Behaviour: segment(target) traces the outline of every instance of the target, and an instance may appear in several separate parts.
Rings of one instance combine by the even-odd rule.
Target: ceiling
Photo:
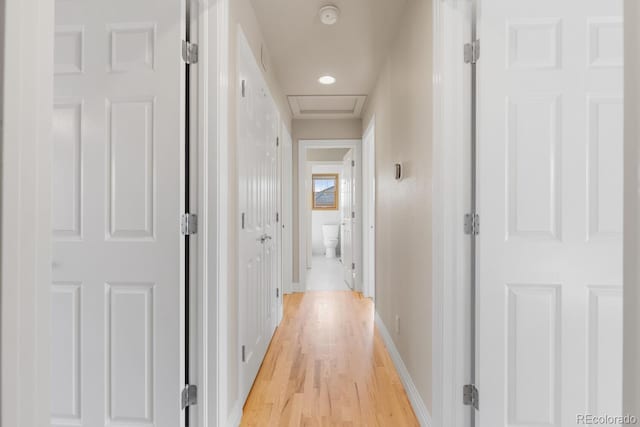
[[[271,58],[270,65],[274,70],[282,89],[289,98],[294,118],[348,118],[360,115],[362,104],[358,108],[359,96],[367,96],[372,89],[395,32],[396,28],[407,0],[251,0],[267,44]],[[338,22],[330,27],[321,23],[318,14],[320,8],[328,4],[336,5],[341,10]],[[334,85],[326,86],[319,83],[318,78],[324,75],[332,75],[338,80]],[[331,99],[330,95],[341,95],[341,98]],[[301,106],[295,111],[295,102]],[[346,99],[346,94],[354,99]],[[315,95],[308,98],[303,95]]]
[[[361,117],[362,111],[367,96],[361,95],[298,95],[296,96],[288,95],[288,102],[294,118],[325,119],[348,118],[357,118]]]

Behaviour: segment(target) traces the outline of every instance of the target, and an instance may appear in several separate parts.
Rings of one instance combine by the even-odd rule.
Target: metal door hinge
[[[182,45],[182,57],[183,61],[187,64],[194,64],[198,62],[198,46],[197,44],[186,41],[183,40]]]
[[[478,214],[466,214],[464,222],[464,230],[465,234],[470,235],[478,235],[480,231],[480,218]]]
[[[241,96],[244,98],[246,95],[246,80],[242,80],[241,83]]]
[[[280,217],[279,212],[276,212],[276,222],[279,222],[280,221]]]
[[[245,213],[242,213],[241,216],[241,229],[245,229],[245,217],[246,217]]]
[[[464,63],[476,64],[479,59],[480,55],[480,44],[479,40],[476,40],[464,45]]]
[[[241,350],[241,358],[242,362],[245,362],[246,360],[245,349],[245,345],[242,345]]]
[[[277,137],[276,140],[276,147],[279,147],[279,137]]]
[[[354,167],[355,167],[355,162],[353,159],[351,162],[351,166]]]
[[[183,410],[188,407],[197,404],[197,386],[187,384],[182,391],[181,396],[182,408]]]
[[[182,234],[186,236],[196,234],[197,232],[197,215],[188,213],[184,213],[181,218],[181,230]]]
[[[352,219],[355,219],[356,218],[356,214],[353,210],[352,212],[352,216],[351,214]]]
[[[356,264],[354,263],[352,263],[352,270],[356,271],[355,270],[356,268]]]
[[[479,410],[479,392],[476,386],[472,384],[468,384],[463,386],[463,404],[469,406],[473,406],[477,410]]]
[[[276,288],[276,298],[279,298],[280,294],[280,292],[279,288]]]

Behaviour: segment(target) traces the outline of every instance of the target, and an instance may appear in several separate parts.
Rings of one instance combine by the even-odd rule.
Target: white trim
[[[282,150],[282,158],[283,164],[281,180],[282,196],[281,220],[283,229],[283,258],[282,262],[283,268],[283,277],[282,292],[285,294],[291,293],[293,289],[293,184],[293,145],[291,135],[283,121],[281,124],[281,135],[280,146]]]
[[[357,225],[361,221],[362,215],[362,139],[332,139],[326,140],[300,139],[298,145],[298,230],[299,282],[293,284],[293,292],[304,292],[306,288],[307,262],[307,238],[308,232],[304,215],[308,215],[311,211],[306,202],[308,200],[306,190],[307,169],[306,165],[310,163],[306,159],[307,150],[311,148],[350,148],[354,150],[354,159],[356,163],[356,225],[354,235],[354,261],[356,265],[356,276],[354,290],[362,291],[362,249],[361,226]]]
[[[470,191],[471,185],[469,151],[469,136],[470,74],[460,55],[461,48],[470,36],[469,3],[456,0],[433,1],[434,37],[434,68],[433,81],[434,91],[433,204],[434,208],[432,221],[433,239],[433,325],[432,329],[433,349],[433,418],[435,426],[462,427],[470,424],[470,410],[462,405],[462,385],[469,381],[470,363],[470,322],[465,309],[468,305],[470,274],[470,254],[468,237],[463,234],[461,220],[470,207]]]
[[[624,193],[624,325],[623,388],[623,413],[640,417],[640,316],[637,311],[640,301],[640,203],[638,174],[640,170],[640,128],[638,119],[640,118],[640,87],[637,76],[640,71],[640,60],[638,53],[640,46],[640,28],[636,25],[624,25],[625,37],[624,41],[625,57],[625,85],[624,108],[625,112],[624,173]],[[637,24],[640,14],[640,4],[635,0],[626,0],[624,6],[624,21]]]
[[[375,323],[398,373],[418,421],[422,427],[428,427],[432,426],[432,422],[430,414],[406,367],[394,342],[378,312],[375,312]]]
[[[50,424],[50,296],[51,270],[51,233],[50,220],[52,140],[54,0],[6,0],[3,5],[4,52],[3,99],[3,121],[1,153],[1,198],[2,202],[0,268],[0,426],[39,427]]]
[[[231,427],[236,427],[240,426],[243,414],[243,409],[241,405],[239,400],[231,411],[228,419],[224,425]]]
[[[217,107],[219,123],[217,135],[218,197],[218,249],[219,257],[217,306],[218,310],[217,329],[217,370],[216,374],[218,391],[217,395],[218,413],[218,425],[220,425],[227,407],[228,383],[228,362],[227,358],[228,336],[228,290],[229,286],[228,277],[228,264],[229,221],[227,207],[229,202],[228,133],[228,103],[229,81],[229,18],[230,0],[220,0],[218,4],[219,8],[217,16],[217,49],[218,67],[216,80],[219,91],[217,99]]]
[[[198,344],[198,381],[201,405],[197,405],[200,426],[226,426],[229,416],[227,407],[228,383],[228,363],[227,359],[228,319],[227,305],[228,283],[228,185],[228,76],[229,72],[228,51],[229,0],[216,0],[210,6],[198,8],[198,40],[200,52],[197,70],[198,74],[198,159],[198,213],[201,217],[198,244],[198,273],[199,295],[198,306],[199,314],[198,325],[200,330]]]
[[[364,296],[370,298],[375,301],[375,270],[376,266],[375,235],[376,179],[375,142],[375,114],[367,126],[362,138],[362,250],[362,266],[363,292]],[[372,144],[364,143],[371,134],[372,140]],[[373,228],[374,232],[370,233]]]

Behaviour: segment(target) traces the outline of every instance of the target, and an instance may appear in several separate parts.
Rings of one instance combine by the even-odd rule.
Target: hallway
[[[323,256],[314,256],[312,260],[312,268],[308,271],[307,276],[306,291],[350,291],[344,279],[344,270],[343,265],[338,259],[332,258],[327,258]]]
[[[274,336],[267,354],[244,408],[243,426],[314,426],[319,425],[370,426],[415,426],[419,425],[388,352],[374,323],[373,304],[359,293],[330,291],[291,294],[284,297],[284,317]]]

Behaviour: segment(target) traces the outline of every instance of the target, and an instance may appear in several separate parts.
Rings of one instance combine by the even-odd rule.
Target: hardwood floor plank
[[[284,318],[275,334],[244,408],[242,426],[352,426],[398,427],[419,425],[389,354],[375,326],[372,302],[359,293],[342,291],[324,291],[284,295]]]

